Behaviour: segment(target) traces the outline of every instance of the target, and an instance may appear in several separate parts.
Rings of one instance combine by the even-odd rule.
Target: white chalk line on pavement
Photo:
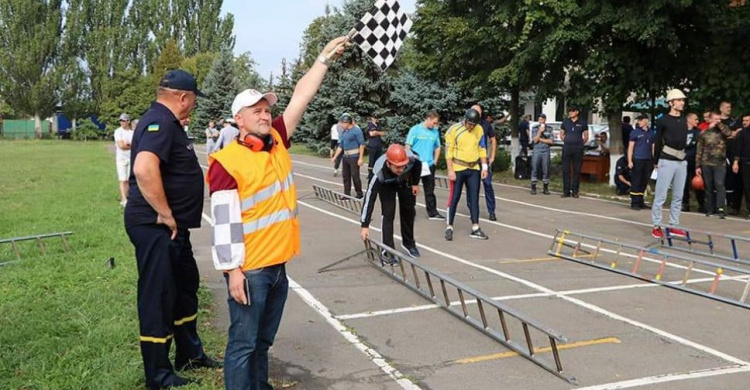
[[[674,381],[702,378],[739,373],[750,372],[750,366],[734,366],[729,366],[699,370],[692,371],[681,373],[676,373],[652,376],[636,379],[610,383],[592,386],[575,388],[578,390],[609,390],[630,388]]]
[[[287,275],[290,287],[304,302],[325,319],[327,323],[333,327],[340,335],[362,352],[382,371],[401,386],[403,389],[412,390],[420,390],[421,388],[415,384],[385,360],[380,353],[365,344],[353,333],[349,330],[337,319],[332,315],[328,308],[319,301],[309,292]],[[211,226],[211,218],[203,212],[202,217]]]
[[[428,246],[421,244],[416,245],[425,250],[460,263],[482,270],[508,280],[514,281],[535,290],[563,300],[597,313],[609,318],[632,325],[673,341],[736,364],[741,365],[750,365],[749,363],[740,359],[709,347],[635,320],[614,313],[597,306],[566,295],[562,295],[558,292],[525,279],[508,274],[461,258]],[[325,214],[359,226],[360,222],[334,213],[298,200],[298,204]],[[371,230],[381,231],[381,230],[371,226]],[[401,239],[402,238],[394,233],[395,238]]]

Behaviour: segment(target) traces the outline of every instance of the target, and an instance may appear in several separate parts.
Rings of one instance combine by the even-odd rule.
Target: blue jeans
[[[288,292],[288,283],[284,264],[273,266],[245,272],[245,276],[249,281],[251,292],[251,305],[242,305],[229,296],[228,301],[230,320],[228,343],[225,355],[224,374],[225,385],[227,390],[247,390],[273,389],[268,380],[269,367],[268,358],[268,351],[273,342],[279,326]]]
[[[672,188],[672,197],[669,222],[670,225],[679,225],[679,220],[681,211],[682,201],[687,174],[687,162],[661,159],[658,161],[657,174],[657,178],[655,192],[655,197],[652,206],[652,221],[655,226],[662,224],[662,207],[666,201],[668,192],[670,185]]]
[[[467,191],[467,197],[469,204],[470,215],[472,224],[479,224],[479,208],[478,204],[480,180],[481,176],[480,170],[468,169],[456,172],[456,178],[455,182],[451,182],[449,206],[448,212],[447,225],[452,226],[454,222],[456,213],[456,209],[461,197],[462,190],[465,184]]]

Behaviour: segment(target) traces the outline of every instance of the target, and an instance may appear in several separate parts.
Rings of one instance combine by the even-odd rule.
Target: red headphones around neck
[[[259,152],[261,151],[270,152],[276,142],[270,134],[263,138],[253,134],[247,134],[242,141],[238,140],[240,144],[244,145],[254,152]]]

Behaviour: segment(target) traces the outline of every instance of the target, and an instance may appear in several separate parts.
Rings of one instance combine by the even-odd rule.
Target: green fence
[[[34,138],[34,120],[4,120],[0,126],[0,134],[4,139],[29,138]]]

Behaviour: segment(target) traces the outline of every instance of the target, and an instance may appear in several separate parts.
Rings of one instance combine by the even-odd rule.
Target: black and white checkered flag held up
[[[356,33],[351,39],[370,57],[383,72],[394,62],[396,54],[399,50],[412,25],[412,22],[401,7],[397,0],[377,0],[374,6],[356,25],[354,29]]]

